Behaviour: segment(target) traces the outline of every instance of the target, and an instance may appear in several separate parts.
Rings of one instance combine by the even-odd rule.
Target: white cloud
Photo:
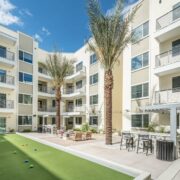
[[[27,9],[23,9],[18,11],[20,15],[24,15],[31,16],[32,18],[33,14]]]
[[[34,39],[39,42],[42,42],[43,41],[42,37],[38,34],[37,33],[34,35]]]
[[[16,6],[12,4],[9,0],[0,0],[0,24],[7,25],[16,24],[21,25],[23,24],[20,18],[13,14],[13,10],[17,9],[16,8]]]
[[[42,28],[42,32],[43,32],[48,36],[51,34],[48,29],[43,26]]]

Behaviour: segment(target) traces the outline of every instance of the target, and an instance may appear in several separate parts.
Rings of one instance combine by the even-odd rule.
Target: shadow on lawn
[[[60,180],[62,179],[58,177],[53,174],[47,169],[38,163],[38,162],[31,158],[19,148],[15,146],[10,142],[7,140],[6,135],[4,135],[0,134],[0,179],[3,180],[9,180],[11,179],[18,180]],[[31,169],[30,167],[31,165],[35,166]],[[28,162],[24,161],[28,160]]]

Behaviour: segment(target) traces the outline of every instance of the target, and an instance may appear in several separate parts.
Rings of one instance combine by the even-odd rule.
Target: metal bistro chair
[[[121,147],[125,145],[126,146],[126,150],[127,148],[129,152],[130,148],[132,148],[133,151],[134,145],[134,138],[131,134],[130,132],[122,132],[121,137],[120,146],[120,150],[123,148]]]
[[[149,135],[145,135],[139,134],[138,136],[137,151],[138,154],[139,150],[139,149],[143,149],[143,153],[146,149],[146,155],[148,155],[149,149],[152,154],[153,148],[152,138],[151,140],[149,137]]]

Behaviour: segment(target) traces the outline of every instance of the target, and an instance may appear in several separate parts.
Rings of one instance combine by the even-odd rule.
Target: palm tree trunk
[[[57,87],[56,90],[56,122],[57,130],[61,129],[60,128],[61,119],[60,112],[60,107],[61,95],[61,91],[60,87]]]
[[[105,109],[106,107],[105,111],[106,121],[105,120],[106,124],[106,140],[105,140],[107,145],[113,144],[112,143],[112,93],[113,83],[113,79],[112,70],[108,70],[106,71],[105,72],[104,80],[105,84],[104,88],[105,102]]]

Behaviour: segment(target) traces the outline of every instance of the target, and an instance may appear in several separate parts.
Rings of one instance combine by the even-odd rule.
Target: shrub
[[[13,129],[9,129],[10,134],[11,133],[14,133],[16,131]]]
[[[149,125],[147,130],[150,132],[155,132],[155,128],[157,127],[157,124],[153,122],[152,121]]]
[[[97,130],[94,128],[90,128],[90,131],[93,133],[97,133]]]
[[[30,129],[24,129],[23,132],[32,132],[32,130]]]
[[[160,133],[164,133],[165,131],[165,127],[161,126],[159,131]]]
[[[85,132],[89,131],[89,124],[88,123],[84,123],[81,127],[81,129],[84,133]]]
[[[81,129],[79,128],[75,128],[72,130],[77,131],[81,131]]]

